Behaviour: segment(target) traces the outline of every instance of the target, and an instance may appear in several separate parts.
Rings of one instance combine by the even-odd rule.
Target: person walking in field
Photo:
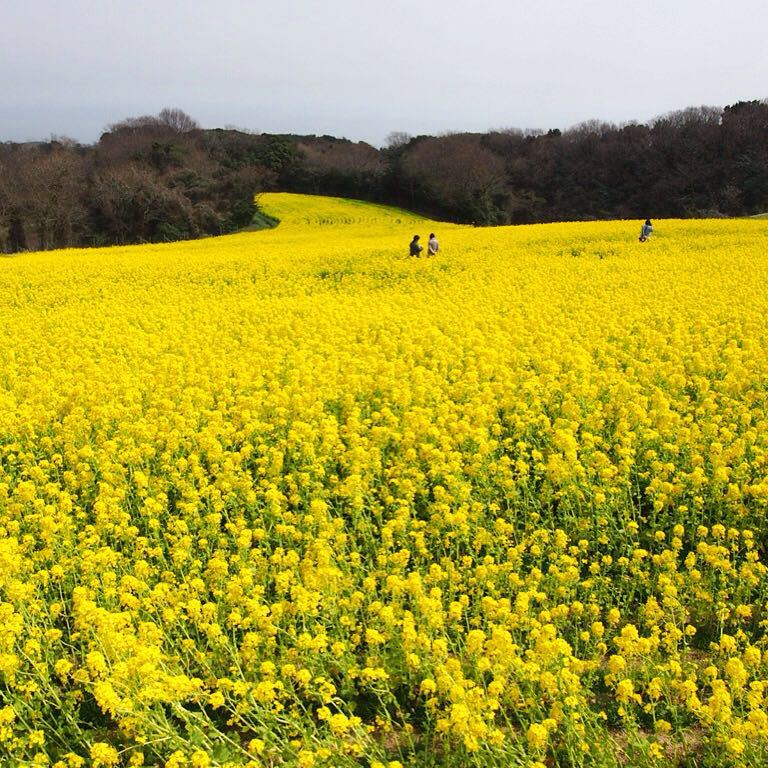
[[[423,246],[419,242],[420,237],[417,233],[413,238],[413,239],[410,243],[410,256],[420,257],[420,255],[423,250]]]
[[[639,239],[640,242],[646,242],[650,237],[653,231],[652,223],[651,223],[650,219],[646,219],[645,223],[642,225],[640,234]]]
[[[439,244],[437,239],[434,233],[430,233],[428,242],[427,255],[430,256],[434,256],[438,253],[439,249]]]

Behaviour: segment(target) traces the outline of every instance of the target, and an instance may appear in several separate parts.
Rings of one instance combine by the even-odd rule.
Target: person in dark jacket
[[[410,243],[410,256],[419,257],[423,249],[423,247],[419,242],[420,237],[417,233],[413,238],[413,239]]]

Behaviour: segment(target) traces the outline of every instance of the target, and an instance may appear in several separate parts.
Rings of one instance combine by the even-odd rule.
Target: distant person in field
[[[439,244],[437,239],[434,233],[430,233],[428,242],[427,255],[430,256],[434,256],[438,253],[439,249]]]
[[[650,237],[653,231],[653,227],[650,219],[646,219],[645,223],[642,225],[640,234],[639,239],[640,242],[646,242]]]
[[[410,243],[410,256],[419,257],[423,250],[423,246],[419,243],[420,237],[417,233],[413,238],[413,239]]]

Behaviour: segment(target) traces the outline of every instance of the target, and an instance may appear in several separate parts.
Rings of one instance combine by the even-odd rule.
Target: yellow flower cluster
[[[651,242],[637,244],[634,223],[613,222],[479,229],[422,221],[406,212],[348,201],[273,193],[261,201],[282,223],[274,230],[180,244],[26,254],[0,264],[0,763],[44,766],[301,767],[759,765],[768,762],[768,572],[765,559],[768,484],[768,221],[661,221]],[[442,249],[434,259],[407,258],[409,239],[436,230]]]

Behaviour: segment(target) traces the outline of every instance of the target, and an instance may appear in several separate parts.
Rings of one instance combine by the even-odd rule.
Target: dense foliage
[[[768,102],[742,102],[726,108],[692,108],[660,117],[649,124],[614,125],[592,121],[563,132],[556,129],[545,132],[504,131],[415,138],[395,134],[389,147],[381,152],[384,164],[377,172],[366,166],[356,172],[312,173],[314,188],[303,186],[303,180],[292,180],[290,189],[359,197],[392,203],[459,222],[485,224],[627,218],[735,216],[768,212]]]
[[[266,195],[263,206],[283,221],[277,229],[173,245],[26,254],[0,263],[0,700],[0,761],[5,765],[300,768],[721,766],[764,765],[768,759],[768,571],[766,567],[768,304],[768,220],[667,221],[641,246],[634,223],[583,223],[477,229],[420,221],[401,211],[314,197]],[[432,260],[404,256],[412,233],[437,231],[443,250]]]
[[[755,101],[719,108],[693,108],[663,116],[649,124],[611,125],[592,121],[564,132],[507,131],[414,138],[395,133],[386,150],[331,137],[256,135],[234,130],[202,130],[179,110],[166,110],[158,117],[133,118],[114,125],[93,148],[59,141],[32,145],[0,145],[0,252],[100,244],[175,240],[231,231],[250,225],[254,213],[253,194],[266,189],[335,195],[394,204],[459,223],[494,224],[616,218],[734,216],[768,212],[768,103]]]
[[[230,232],[251,225],[255,211],[254,196],[268,177],[273,157],[242,156],[238,132],[200,131],[192,121],[181,126],[149,117],[128,120],[111,127],[94,147],[81,146],[66,140],[54,140],[48,143],[0,145],[0,250],[11,252],[79,246],[171,241]]]

